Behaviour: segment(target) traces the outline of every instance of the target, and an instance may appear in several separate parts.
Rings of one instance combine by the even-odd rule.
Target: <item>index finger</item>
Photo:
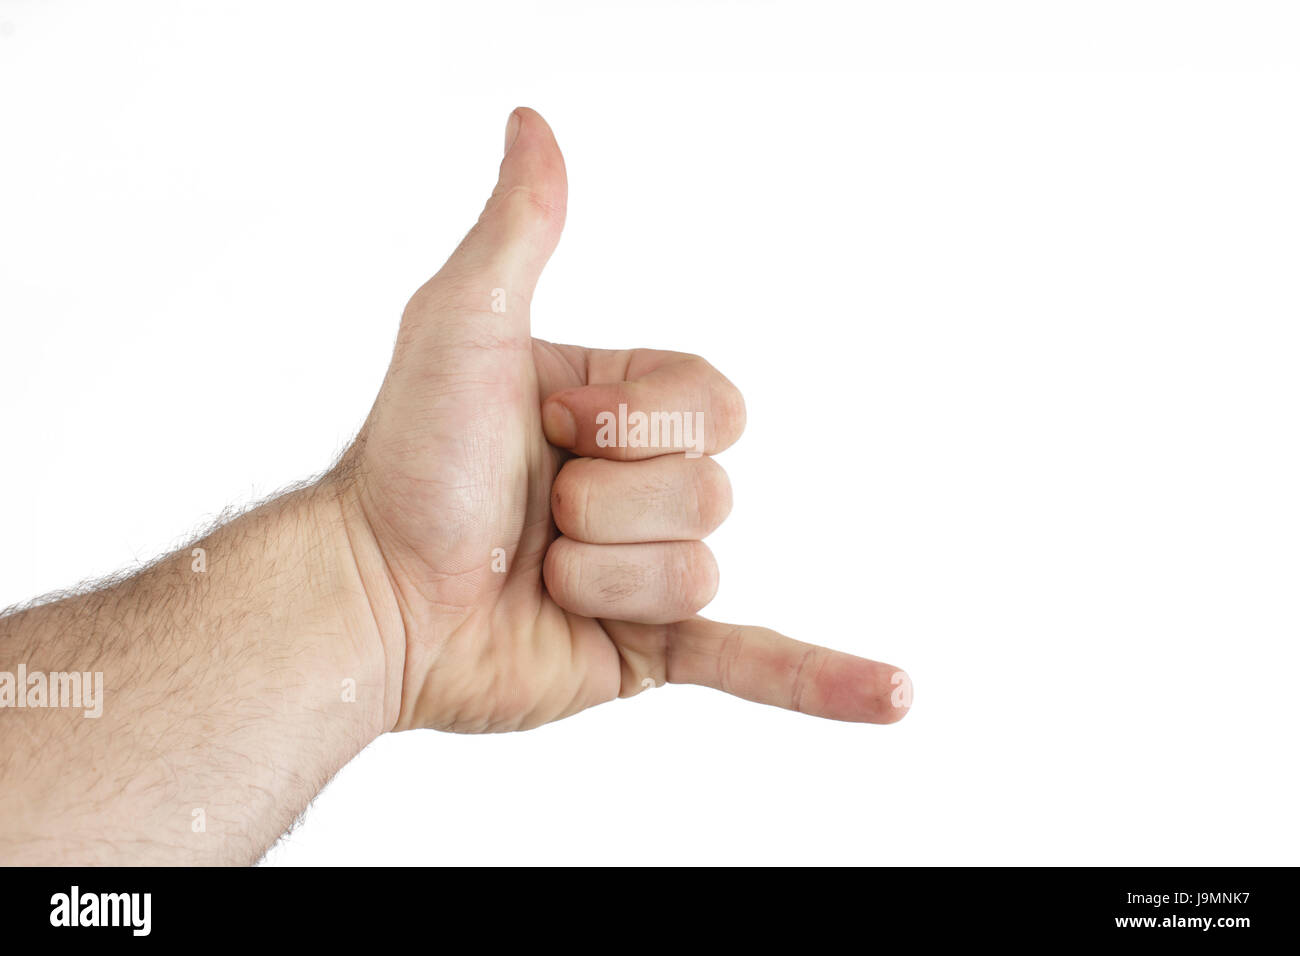
[[[551,394],[542,405],[542,420],[548,441],[579,456],[617,460],[636,460],[683,452],[689,457],[719,453],[738,439],[745,425],[745,406],[739,390],[710,364],[695,356],[681,355],[654,366],[632,380],[591,383]]]

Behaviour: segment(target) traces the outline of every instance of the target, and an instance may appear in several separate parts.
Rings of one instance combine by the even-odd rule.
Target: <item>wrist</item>
[[[332,606],[339,623],[336,641],[340,659],[355,670],[356,702],[373,715],[374,736],[393,730],[400,713],[405,657],[405,627],[395,588],[381,550],[362,507],[355,482],[348,474],[331,473],[310,489],[311,523],[320,553],[327,557],[328,568],[316,585],[315,601]]]

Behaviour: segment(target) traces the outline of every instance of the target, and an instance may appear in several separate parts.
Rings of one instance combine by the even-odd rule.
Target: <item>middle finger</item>
[[[575,540],[597,544],[698,540],[707,536],[725,519],[732,505],[731,487],[724,470],[709,457],[690,458],[680,454],[635,461],[615,461],[582,457],[565,462],[552,485],[552,514],[561,533]]]

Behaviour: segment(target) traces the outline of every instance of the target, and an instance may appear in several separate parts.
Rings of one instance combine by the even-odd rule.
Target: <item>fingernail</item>
[[[504,151],[503,155],[508,153],[518,135],[521,123],[517,110],[511,112],[506,127],[504,141]]]
[[[572,449],[576,444],[576,423],[572,412],[559,401],[552,400],[545,403],[542,412],[543,426],[548,440],[552,444],[565,449]]]

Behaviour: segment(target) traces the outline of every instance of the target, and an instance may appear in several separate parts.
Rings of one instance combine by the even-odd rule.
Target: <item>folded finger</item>
[[[543,568],[544,581],[551,596],[560,607],[583,616],[662,625],[691,615],[711,601],[718,587],[718,569],[709,548],[697,541],[597,545],[560,537],[550,544]]]
[[[695,356],[681,355],[666,359],[634,380],[591,384],[563,390],[547,397],[542,408],[542,420],[548,440],[558,447],[572,450],[576,455],[621,460],[638,460],[681,451],[694,457],[721,452],[738,438],[745,424],[744,402],[737,388],[708,363]]]
[[[603,459],[579,458],[568,461],[560,470],[552,486],[552,512],[559,530],[570,539],[598,544],[698,540],[715,531],[730,511],[732,501],[731,488],[724,469],[709,457],[688,458],[681,454],[631,462],[616,462]]]

